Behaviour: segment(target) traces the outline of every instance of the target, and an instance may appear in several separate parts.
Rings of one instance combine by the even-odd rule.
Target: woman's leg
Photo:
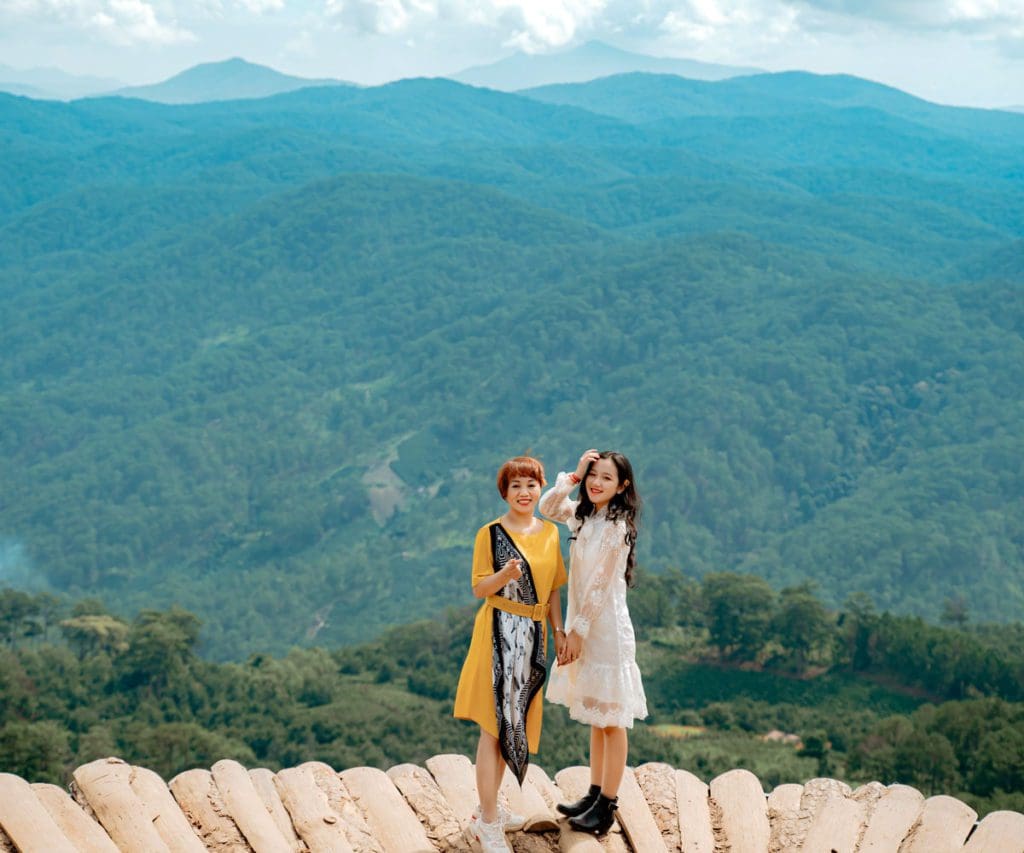
[[[488,823],[493,823],[498,819],[497,804],[497,795],[504,770],[504,763],[501,757],[498,740],[481,728],[476,757],[476,780],[480,802],[482,819]]]
[[[602,793],[609,798],[617,797],[628,755],[628,733],[625,728],[615,727],[608,727],[600,731],[602,742],[602,752],[603,758],[600,778],[596,781],[600,784]]]
[[[591,726],[590,749],[590,779],[591,785],[596,785],[601,788],[603,773],[605,750],[604,730],[595,726]]]

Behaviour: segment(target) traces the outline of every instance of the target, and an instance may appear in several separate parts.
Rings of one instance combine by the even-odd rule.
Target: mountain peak
[[[124,88],[111,93],[118,96],[136,98],[166,103],[193,103],[209,101],[261,98],[309,87],[329,85],[347,85],[342,81],[331,79],[310,79],[285,74],[267,66],[257,64],[237,56],[226,59],[197,64],[157,84]]]
[[[640,72],[669,74],[696,79],[718,80],[741,75],[758,73],[760,69],[749,67],[735,67],[684,59],[657,57],[631,52],[601,41],[590,41],[559,52],[542,54],[517,53],[491,64],[469,68],[450,76],[455,80],[472,85],[507,91],[515,91],[558,83],[577,83],[629,72]]]

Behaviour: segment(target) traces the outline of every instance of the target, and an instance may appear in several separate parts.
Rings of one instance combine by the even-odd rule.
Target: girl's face
[[[626,487],[627,483],[619,481],[618,469],[611,459],[601,458],[592,463],[585,482],[588,496],[597,509],[605,507],[615,495],[621,493]]]
[[[541,494],[541,485],[539,481],[531,477],[522,476],[512,478],[509,483],[505,498],[512,513],[519,515],[532,515]]]

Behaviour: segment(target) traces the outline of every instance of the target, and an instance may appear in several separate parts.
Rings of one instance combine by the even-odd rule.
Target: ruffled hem
[[[634,719],[643,719],[649,716],[640,671],[634,661],[619,665],[599,664],[579,661],[566,667],[554,666],[548,684],[546,695],[549,702],[567,707],[571,718],[585,724],[594,726],[632,728]]]

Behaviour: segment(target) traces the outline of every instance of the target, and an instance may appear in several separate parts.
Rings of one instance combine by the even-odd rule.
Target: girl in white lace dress
[[[629,459],[617,452],[586,450],[573,474],[559,473],[555,486],[540,499],[540,513],[556,521],[566,523],[571,534],[569,587],[565,643],[549,678],[547,700],[568,707],[571,718],[591,726],[590,758],[591,785],[587,795],[576,803],[557,806],[575,829],[603,835],[613,823],[618,791],[628,755],[628,732],[635,718],[647,717],[646,699],[635,657],[635,637],[627,606],[626,594],[634,566],[637,525],[641,504]],[[582,481],[578,501],[568,496]]]

